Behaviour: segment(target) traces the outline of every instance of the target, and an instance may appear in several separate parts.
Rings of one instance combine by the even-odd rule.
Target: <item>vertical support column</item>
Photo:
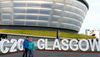
[[[56,38],[59,39],[60,39],[60,29],[59,31],[58,29]]]
[[[12,20],[11,18],[12,22],[12,25],[14,25],[14,8],[13,10],[14,6],[14,2],[15,1],[11,0],[12,2],[12,8],[11,6],[12,10]]]
[[[85,35],[87,35],[87,33],[88,29],[85,30]]]
[[[1,21],[1,7],[0,8],[0,26],[2,24]],[[0,5],[1,5],[1,1],[0,0]]]

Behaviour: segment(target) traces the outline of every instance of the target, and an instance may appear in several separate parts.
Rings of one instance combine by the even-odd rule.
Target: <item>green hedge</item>
[[[44,36],[56,37],[56,31],[52,31],[40,30],[26,30],[12,29],[0,29],[0,32],[9,33],[23,34],[33,35]],[[84,35],[75,33],[70,33],[64,32],[60,32],[60,37],[63,38],[76,38],[83,39],[81,38],[88,39],[92,39],[96,37]]]

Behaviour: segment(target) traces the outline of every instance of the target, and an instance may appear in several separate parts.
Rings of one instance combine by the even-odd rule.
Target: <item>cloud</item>
[[[91,6],[100,7],[100,3],[94,3],[92,4],[91,5]]]

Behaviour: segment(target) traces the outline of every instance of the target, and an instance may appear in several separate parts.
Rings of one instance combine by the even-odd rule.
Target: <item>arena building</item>
[[[69,32],[73,32],[77,33],[79,32],[81,27],[86,15],[89,8],[88,3],[84,0],[0,0],[0,28],[3,29],[1,28],[8,29],[30,29],[34,30],[32,29],[39,30],[53,30],[57,31],[57,30]]]

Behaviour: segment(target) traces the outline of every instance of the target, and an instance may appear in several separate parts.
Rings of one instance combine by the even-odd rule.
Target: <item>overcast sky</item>
[[[79,33],[85,33],[85,29],[96,29],[100,30],[100,0],[86,0],[89,4],[89,11],[88,11],[84,21],[81,28]]]

